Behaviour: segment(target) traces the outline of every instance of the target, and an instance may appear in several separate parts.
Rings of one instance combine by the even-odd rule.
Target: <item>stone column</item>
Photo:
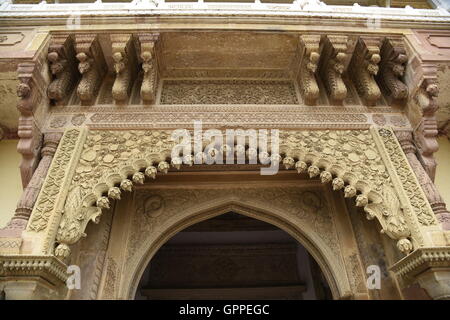
[[[441,222],[444,230],[450,230],[450,214],[446,207],[446,205],[432,180],[423,167],[417,157],[416,152],[417,150],[413,143],[412,133],[407,131],[397,131],[396,135],[405,154],[421,186],[424,191],[431,206],[439,222]]]
[[[22,194],[15,211],[15,214],[5,228],[0,229],[0,238],[4,238],[11,239],[8,241],[13,241],[12,238],[21,238],[21,232],[25,229],[37,198],[46,176],[62,135],[59,133],[49,133],[44,136],[44,145],[41,151],[41,160],[30,181]]]

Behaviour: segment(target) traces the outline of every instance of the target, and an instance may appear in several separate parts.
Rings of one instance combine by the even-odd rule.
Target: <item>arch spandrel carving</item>
[[[406,254],[416,248],[426,244],[421,228],[428,227],[439,228],[435,217],[391,129],[387,128],[378,129],[374,128],[370,130],[348,130],[280,131],[280,154],[272,154],[270,158],[279,160],[283,169],[295,168],[298,173],[305,172],[312,178],[317,177],[324,183],[331,183],[333,190],[343,189],[345,197],[355,198],[355,205],[363,208],[369,219],[377,219],[386,235],[395,240],[400,251]],[[171,130],[146,130],[108,131],[81,129],[85,134],[71,150],[71,170],[58,167],[58,153],[53,164],[40,195],[47,207],[45,216],[41,212],[39,201],[33,212],[28,230],[36,232],[47,231],[46,243],[43,247],[46,254],[52,254],[56,238],[55,255],[63,260],[70,254],[70,246],[84,236],[85,228],[89,221],[97,222],[100,217],[102,209],[109,208],[111,201],[120,199],[121,192],[132,191],[134,184],[143,184],[146,178],[156,178],[161,174],[167,173],[171,166],[177,169],[183,166],[180,158],[170,159],[171,151],[175,143],[171,138]],[[80,129],[68,129],[57,152],[67,155],[69,133]],[[51,190],[59,195],[57,203],[45,202],[45,196]],[[54,177],[58,177],[59,185],[55,185]],[[51,222],[46,216],[56,216]],[[192,164],[193,156],[191,156],[188,163]]]

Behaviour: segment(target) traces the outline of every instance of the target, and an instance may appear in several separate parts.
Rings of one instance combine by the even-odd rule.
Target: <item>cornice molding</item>
[[[67,265],[53,255],[44,255],[40,256],[34,255],[2,255],[0,258],[0,280],[5,278],[16,277],[21,277],[22,280],[24,277],[31,278],[41,278],[56,286],[60,285],[66,282],[68,276],[66,272],[67,270]]]
[[[418,275],[432,268],[450,268],[450,247],[434,247],[432,248],[419,248],[414,251],[399,261],[390,268],[398,276],[403,280],[408,282],[414,279]]]
[[[402,25],[409,28],[414,27],[423,27],[423,23],[450,25],[450,13],[444,9],[414,9],[410,7],[402,8],[391,8],[367,7],[358,5],[348,6],[314,5],[302,6],[297,3],[289,4],[265,3],[207,3],[201,2],[183,3],[158,1],[156,3],[144,0],[140,0],[124,3],[82,3],[48,4],[43,1],[38,4],[13,4],[8,0],[3,0],[0,6],[0,16],[3,22],[10,26],[13,20],[20,24],[34,25],[44,21],[48,24],[48,18],[52,20],[51,25],[67,24],[69,19],[73,20],[71,27],[76,28],[78,20],[81,25],[85,25],[84,21],[97,17],[106,17],[101,23],[110,24],[111,20],[107,17],[115,19],[119,18],[154,17],[173,18],[177,19],[195,16],[195,19],[201,18],[211,18],[215,20],[221,16],[229,18],[253,17],[265,19],[268,24],[274,23],[267,21],[267,17],[282,17],[289,20],[293,19],[302,24],[318,23],[315,19],[311,22],[311,18],[324,19],[329,19],[332,24],[337,19],[354,21],[363,20],[369,28],[374,24]]]

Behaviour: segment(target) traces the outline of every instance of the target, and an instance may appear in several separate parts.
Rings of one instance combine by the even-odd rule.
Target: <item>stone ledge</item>
[[[59,286],[65,283],[68,277],[66,271],[68,266],[60,260],[53,256],[37,256],[15,255],[2,255],[0,258],[0,281],[7,281],[15,278],[18,280],[25,280],[31,278],[40,278],[55,286]]]
[[[406,283],[409,283],[416,279],[417,275],[421,274],[431,269],[446,269],[450,268],[450,247],[436,247],[432,248],[418,248],[395,264],[390,268],[400,279]]]

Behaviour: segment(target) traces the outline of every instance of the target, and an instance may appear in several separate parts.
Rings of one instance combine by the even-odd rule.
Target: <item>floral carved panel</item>
[[[369,130],[316,130],[306,131],[280,130],[280,146],[279,154],[272,153],[269,158],[280,163],[280,170],[294,169],[299,173],[305,172],[311,178],[319,178],[322,183],[331,185],[334,190],[344,190],[344,197],[355,198],[355,205],[364,209],[368,219],[376,219],[380,224],[384,233],[396,241],[400,251],[408,254],[414,247],[423,246],[425,241],[419,227],[437,226],[437,221],[391,129]],[[179,170],[188,165],[193,165],[193,158],[200,155],[187,155],[183,158],[171,158],[171,152],[175,142],[171,140],[171,130],[87,130],[87,135],[77,142],[77,150],[71,159],[73,168],[69,173],[63,168],[56,168],[58,161],[58,152],[54,162],[55,170],[51,170],[32,216],[29,229],[36,231],[44,230],[49,220],[47,215],[40,212],[42,206],[52,206],[48,214],[62,215],[56,237],[57,246],[55,254],[62,258],[67,257],[70,253],[69,245],[76,243],[83,235],[88,221],[99,221],[103,209],[109,208],[111,201],[120,199],[122,192],[131,192],[136,184],[143,184],[148,179],[152,179],[171,170]],[[52,182],[58,176],[56,183],[64,182],[63,195],[57,200],[62,203],[55,207],[51,199],[46,200],[45,195],[52,187]],[[70,142],[63,139],[59,150],[65,150]],[[248,156],[254,150],[248,150]],[[55,188],[56,195],[60,188]],[[52,247],[52,242],[46,245]]]

